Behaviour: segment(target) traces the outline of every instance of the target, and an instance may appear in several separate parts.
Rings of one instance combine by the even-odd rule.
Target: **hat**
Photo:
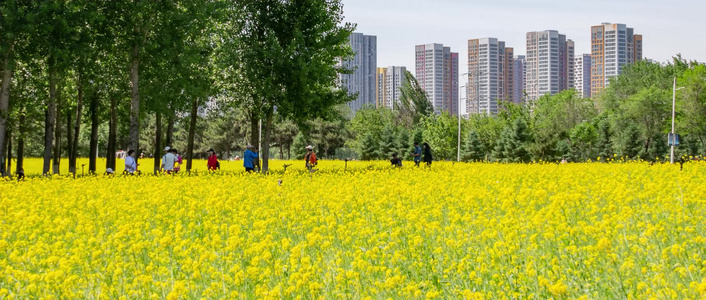
[[[246,146],[248,149],[253,148],[255,147],[252,145],[248,145]]]
[[[164,149],[164,151],[169,151],[171,148],[168,146],[167,145]]]
[[[305,148],[309,150],[313,149],[313,146],[309,145]]]
[[[113,168],[107,168],[106,171],[106,173],[111,174],[115,172],[111,169]]]

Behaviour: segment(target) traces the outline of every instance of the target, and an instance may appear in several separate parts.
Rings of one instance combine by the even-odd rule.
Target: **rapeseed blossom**
[[[498,165],[435,162],[432,168],[388,168],[385,162],[341,162],[323,161],[315,174],[307,172],[302,161],[284,171],[275,161],[273,175],[244,174],[237,163],[222,163],[223,171],[187,176],[100,176],[75,179],[59,176],[0,183],[0,299],[55,298],[197,299],[204,298],[253,299],[512,299],[522,298],[641,299],[657,298],[700,299],[706,295],[706,163],[688,163],[681,172],[679,166],[643,163]]]

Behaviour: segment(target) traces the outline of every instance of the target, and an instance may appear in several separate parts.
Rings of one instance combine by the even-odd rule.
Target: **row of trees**
[[[187,170],[192,168],[191,161],[200,144],[222,146],[225,151],[236,150],[246,144],[261,144],[264,151],[263,170],[267,170],[269,148],[275,139],[282,153],[286,135],[294,136],[293,127],[308,128],[313,118],[329,118],[332,108],[349,100],[345,90],[336,88],[337,74],[348,71],[337,68],[337,60],[351,56],[348,38],[354,27],[343,22],[341,1],[289,1],[269,0],[217,1],[29,1],[9,0],[0,2],[0,72],[2,79],[0,94],[0,160],[3,175],[11,173],[11,157],[16,157],[16,172],[23,168],[22,157],[40,155],[44,158],[43,173],[58,173],[61,157],[68,157],[70,170],[75,173],[78,155],[90,157],[89,170],[96,171],[96,157],[103,154],[108,158],[106,166],[116,169],[114,155],[117,149],[130,149],[155,154],[154,167],[158,169],[160,149],[167,145],[177,145],[186,150]]]
[[[648,61],[641,61],[626,67],[621,75],[613,79],[605,91],[595,99],[583,99],[573,89],[554,95],[546,95],[530,103],[502,103],[503,108],[497,116],[473,115],[462,121],[462,161],[528,162],[533,161],[558,161],[565,159],[572,161],[605,160],[615,156],[653,161],[662,160],[669,154],[667,135],[671,130],[672,88],[673,79],[677,77],[677,85],[685,89],[677,91],[676,112],[676,131],[682,135],[682,145],[678,148],[677,155],[698,155],[706,152],[706,65],[686,61],[677,56],[671,63],[661,64]],[[391,110],[370,108],[358,112],[348,126],[352,139],[347,145],[356,150],[361,159],[386,159],[392,152],[405,153],[411,142],[428,142],[434,151],[434,159],[457,160],[457,119],[447,114],[433,115],[426,113],[418,114],[419,121],[409,123],[404,109]]]

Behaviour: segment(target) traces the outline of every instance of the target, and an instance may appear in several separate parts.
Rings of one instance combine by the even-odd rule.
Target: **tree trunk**
[[[254,147],[258,147],[260,141],[259,140],[259,123],[260,119],[253,113],[252,113],[250,118],[251,122],[250,141],[250,145],[253,145]],[[258,151],[260,150],[262,149],[258,149]]]
[[[19,174],[22,169],[23,169],[24,147],[25,124],[26,117],[23,111],[20,115],[18,127],[19,127],[19,135],[17,141],[17,153],[16,174]]]
[[[11,53],[8,53],[3,63],[2,68],[2,83],[0,91],[0,149],[4,149],[5,145],[5,138],[7,130],[9,114],[9,95],[12,76],[12,70],[10,64],[10,59]],[[4,163],[5,158],[1,150],[0,153],[0,163]]]
[[[197,118],[198,98],[194,98],[192,101],[190,126],[189,127],[188,143],[187,154],[187,159],[188,159],[186,168],[188,173],[191,171],[193,163],[194,142],[195,134],[195,130]]]
[[[61,87],[59,86],[57,90],[56,105],[56,113],[54,133],[55,134],[54,141],[53,155],[52,174],[60,174],[61,147],[61,137],[62,127],[60,122],[62,114],[62,108],[61,104],[62,100],[60,96]]]
[[[73,144],[73,130],[72,125],[73,127],[72,116],[72,111],[68,108],[66,113],[67,121],[66,127],[67,137],[67,142],[66,146],[67,150],[67,154],[69,161],[69,173],[74,174],[71,163],[72,162],[73,148],[72,150]]]
[[[99,99],[97,94],[94,94],[91,98],[90,108],[91,122],[90,150],[89,151],[89,173],[96,174],[96,165],[98,146],[98,127],[99,123],[98,114],[98,101]],[[107,159],[110,159],[112,157],[114,160],[115,153],[108,153]]]
[[[291,143],[288,143],[287,146],[287,152],[288,156],[287,159],[290,160],[291,160]]]
[[[280,153],[280,157],[278,157],[282,160],[284,160],[284,156],[282,155],[284,155],[283,148],[283,144],[280,140],[279,147]]]
[[[130,119],[129,144],[129,149],[133,149],[138,153],[140,153],[139,144],[139,113],[140,109],[139,86],[138,73],[140,61],[139,58],[139,45],[133,45],[131,68],[130,75],[132,92],[131,93]]]
[[[261,164],[262,168],[262,174],[267,174],[269,170],[269,157],[270,141],[270,137],[272,129],[273,109],[269,108],[267,112],[266,119],[266,124],[264,130],[263,138],[262,143],[262,148],[261,152],[262,160]]]
[[[166,135],[166,146],[174,147],[173,146],[173,133],[175,122],[173,113],[170,112],[168,118],[168,125]]]
[[[116,169],[116,159],[115,154],[117,150],[117,114],[116,101],[115,97],[110,97],[110,110],[109,131],[108,144],[106,158],[106,168]],[[138,160],[139,154],[136,149],[131,149],[136,152],[136,161]]]
[[[156,120],[155,147],[154,154],[155,152],[154,159],[154,173],[157,174],[160,172],[161,168],[161,158],[162,157],[157,154],[161,152],[161,138],[162,134],[161,130],[162,124],[161,115],[160,113],[156,113]]]
[[[6,159],[7,163],[7,167],[5,168],[3,172],[6,176],[11,177],[11,173],[12,161],[11,163],[12,155],[12,132],[10,129],[7,133],[6,137],[7,139],[6,143],[7,153]]]
[[[45,127],[44,142],[45,146],[44,153],[43,174],[45,175],[49,174],[51,165],[54,133],[54,127],[56,119],[56,84],[57,78],[56,71],[50,66],[49,77],[49,99],[47,104],[47,108],[45,112]]]
[[[73,130],[73,140],[70,139],[70,146],[69,171],[73,173],[75,178],[76,174],[76,163],[78,155],[78,150],[80,129],[82,113],[83,97],[83,91],[81,79],[79,76],[78,85],[78,93],[76,109],[75,122]],[[71,132],[70,128],[68,132]]]

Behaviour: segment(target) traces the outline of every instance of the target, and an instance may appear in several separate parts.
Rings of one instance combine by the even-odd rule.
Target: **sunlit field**
[[[194,163],[199,174],[170,176],[63,177],[32,177],[23,182],[9,181],[0,182],[0,299],[42,298],[47,299],[191,299],[210,298],[233,299],[607,299],[703,299],[706,295],[706,163],[687,163],[681,172],[679,165],[637,163],[500,165],[435,162],[431,168],[415,168],[407,161],[402,169],[390,168],[386,162],[322,161],[316,173],[306,172],[303,162],[273,161],[273,175],[243,174],[242,162],[222,162],[221,172],[205,173],[205,160]],[[40,174],[41,159],[27,160],[26,173]],[[142,170],[152,170],[153,160],[141,160]],[[104,161],[99,161],[98,173],[104,173]],[[283,164],[293,164],[285,172]]]

